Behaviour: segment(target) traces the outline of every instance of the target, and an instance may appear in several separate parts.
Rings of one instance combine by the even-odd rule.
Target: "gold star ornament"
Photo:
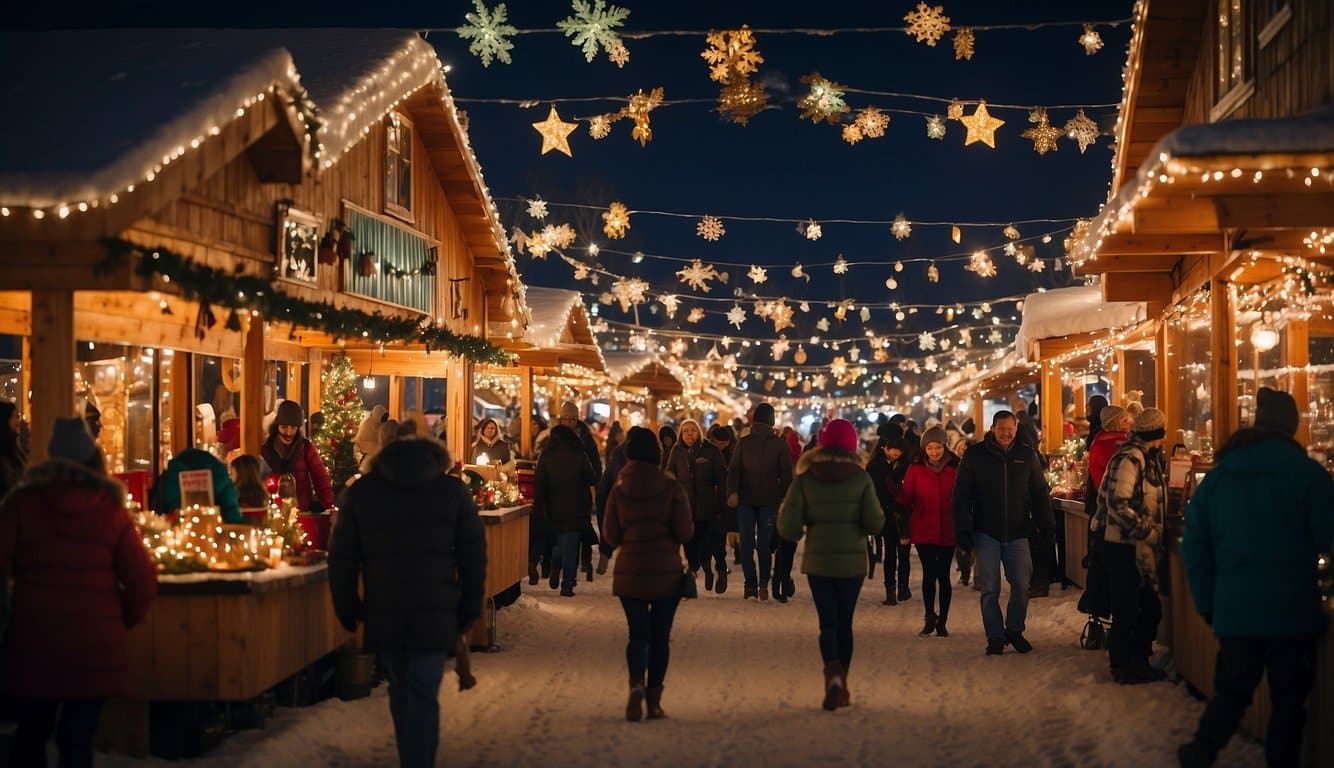
[[[995,145],[995,131],[1006,122],[989,116],[984,100],[980,101],[974,113],[960,120],[968,128],[965,140],[965,146],[979,141],[994,149]]]
[[[541,135],[543,139],[541,151],[543,155],[552,150],[557,150],[572,158],[572,153],[568,141],[568,137],[577,127],[577,123],[566,123],[561,120],[554,105],[553,105],[546,120],[531,124]]]

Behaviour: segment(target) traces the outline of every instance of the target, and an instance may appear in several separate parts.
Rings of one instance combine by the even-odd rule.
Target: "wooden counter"
[[[1065,578],[1082,588],[1086,586],[1086,578],[1087,570],[1082,563],[1088,552],[1089,515],[1085,511],[1085,503],[1075,500],[1060,498],[1052,498],[1053,508],[1062,514],[1063,520],[1058,520],[1057,524],[1064,527],[1064,558]]]
[[[484,523],[487,549],[487,570],[484,586],[485,603],[483,609],[482,621],[476,622],[469,634],[469,644],[474,648],[486,650],[498,650],[496,639],[496,608],[493,598],[527,577],[529,527],[532,508],[530,504],[515,507],[478,511]]]

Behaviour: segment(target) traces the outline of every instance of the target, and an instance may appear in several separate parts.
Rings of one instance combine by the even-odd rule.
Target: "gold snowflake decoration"
[[[703,320],[706,312],[700,307],[694,307],[689,313],[686,320],[691,323],[697,323]]]
[[[828,318],[823,317],[818,320],[816,324],[816,328],[822,332],[829,331],[830,325]]]
[[[830,362],[829,371],[837,377],[842,377],[847,375],[848,370],[848,366],[846,358],[842,356],[837,356]]]
[[[774,361],[780,361],[790,349],[790,344],[785,335],[781,335],[779,340],[773,343],[771,347],[771,356]]]
[[[608,59],[622,69],[628,63],[630,56],[628,49],[619,38],[607,51]]]
[[[1045,267],[1045,262],[1041,259],[1033,259],[1028,262],[1027,266],[1029,270],[1035,273],[1039,273],[1043,271]]]
[[[911,224],[906,218],[903,212],[899,212],[891,225],[891,231],[895,238],[900,241],[910,236],[911,232]]]
[[[969,264],[964,268],[973,272],[981,277],[992,277],[996,275],[997,271],[995,266],[988,254],[984,251],[979,250],[973,253],[970,257]]]
[[[603,232],[609,239],[620,239],[624,237],[630,225],[629,218],[629,213],[625,205],[619,201],[611,203],[608,210],[601,215],[604,221]]]
[[[632,132],[632,137],[640,142],[643,147],[652,137],[652,132],[650,124],[650,113],[662,103],[664,94],[663,87],[656,87],[650,93],[645,94],[642,88],[628,98],[629,102],[623,113],[635,122],[635,126]]]
[[[928,138],[940,140],[944,139],[946,132],[946,126],[943,118],[938,115],[926,116],[926,131]]]
[[[746,318],[747,314],[745,308],[735,303],[732,308],[726,313],[726,318],[729,323],[739,329]]]
[[[865,138],[879,138],[884,136],[885,130],[890,122],[890,116],[878,108],[874,107],[866,107],[859,111],[856,116],[855,123]]]
[[[748,79],[742,79],[724,86],[720,91],[717,111],[731,122],[745,126],[750,118],[766,108],[768,96],[763,86]]]
[[[773,323],[775,332],[781,331],[786,328],[793,326],[793,310],[791,306],[787,304],[785,299],[779,299],[770,306],[769,318]]]
[[[817,124],[823,121],[833,124],[838,122],[840,116],[851,110],[844,100],[846,87],[822,77],[817,71],[801,77],[801,82],[809,86],[810,90],[798,103],[803,119],[808,119]]]
[[[963,116],[964,105],[958,99],[952,99],[950,103],[947,107],[947,111],[946,118],[950,120],[962,120]]]
[[[614,115],[607,115],[597,115],[589,119],[589,132],[591,137],[599,140],[607,137],[611,131]]]
[[[822,229],[821,225],[813,220],[808,220],[800,229],[808,240],[817,241],[822,235]]]
[[[673,294],[666,294],[659,296],[658,300],[665,310],[668,318],[674,318],[676,311],[678,310],[680,301],[679,297]]]
[[[1084,24],[1082,33],[1078,39],[1079,43],[1084,47],[1087,55],[1093,55],[1103,47],[1103,42],[1098,32],[1089,24]]]
[[[970,60],[974,54],[974,45],[975,41],[973,29],[969,27],[961,27],[956,30],[953,45],[956,60]]]
[[[548,225],[541,232],[539,236],[554,248],[566,248],[573,244],[577,237],[575,230],[568,224],[562,224],[558,225]]]
[[[842,126],[842,136],[843,140],[853,146],[863,138],[863,133],[859,125],[852,123]]]
[[[641,278],[622,278],[617,279],[612,286],[612,292],[618,302],[623,312],[628,312],[632,306],[645,303],[649,284]]]
[[[833,265],[833,270],[834,274],[841,275],[847,274],[849,266],[845,258],[840,254]]]
[[[756,284],[761,284],[767,281],[767,270],[763,267],[755,265],[752,265],[747,274],[749,278]]]
[[[743,25],[740,29],[732,30],[711,31],[706,37],[706,42],[710,47],[700,54],[710,66],[710,78],[719,83],[728,84],[757,71],[759,64],[765,61],[755,47],[755,37],[747,25]]]
[[[548,214],[547,202],[538,197],[527,200],[527,211],[528,215],[538,219],[544,219]]]
[[[1075,117],[1065,123],[1064,128],[1066,135],[1078,144],[1081,154],[1085,152],[1088,146],[1096,142],[1098,134],[1098,128],[1096,123],[1085,115],[1084,109],[1080,109]]]
[[[1049,151],[1054,151],[1058,149],[1057,142],[1062,132],[1050,124],[1046,109],[1038,108],[1038,120],[1035,126],[1024,131],[1021,136],[1032,140],[1034,144],[1034,150],[1040,155],[1044,155]]]
[[[704,239],[711,242],[719,240],[725,233],[725,229],[722,220],[717,217],[706,215],[700,221],[697,225],[697,234]]]
[[[915,37],[917,42],[924,42],[933,48],[946,32],[951,31],[950,18],[944,15],[942,6],[929,7],[925,2],[919,2],[915,11],[910,11],[903,19],[907,23],[906,34]]]
[[[675,273],[682,282],[697,290],[707,293],[711,291],[709,281],[719,279],[720,276],[713,265],[704,265],[700,259],[694,259],[690,264]]]
[[[589,267],[582,263],[576,263],[573,268],[573,277],[577,280],[583,280],[588,278],[589,274]]]

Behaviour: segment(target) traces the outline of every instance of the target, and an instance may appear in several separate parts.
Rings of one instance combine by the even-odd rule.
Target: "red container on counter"
[[[319,550],[327,550],[331,531],[333,516],[327,513],[319,513],[315,514],[298,514],[298,522],[305,533],[311,548]]]
[[[143,470],[135,470],[129,472],[115,473],[114,477],[125,485],[129,497],[143,508],[147,507],[148,490],[150,482],[150,472]]]

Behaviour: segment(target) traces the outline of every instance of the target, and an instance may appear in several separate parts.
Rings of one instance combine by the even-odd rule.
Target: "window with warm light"
[[[413,165],[412,150],[412,125],[402,114],[392,113],[385,119],[384,207],[386,212],[407,220],[412,221],[412,169]]]
[[[1216,41],[1214,57],[1215,85],[1214,106],[1209,117],[1215,121],[1225,118],[1253,93],[1254,85],[1247,75],[1250,64],[1247,33],[1248,25],[1245,12],[1248,6],[1241,0],[1215,0],[1215,32]]]

